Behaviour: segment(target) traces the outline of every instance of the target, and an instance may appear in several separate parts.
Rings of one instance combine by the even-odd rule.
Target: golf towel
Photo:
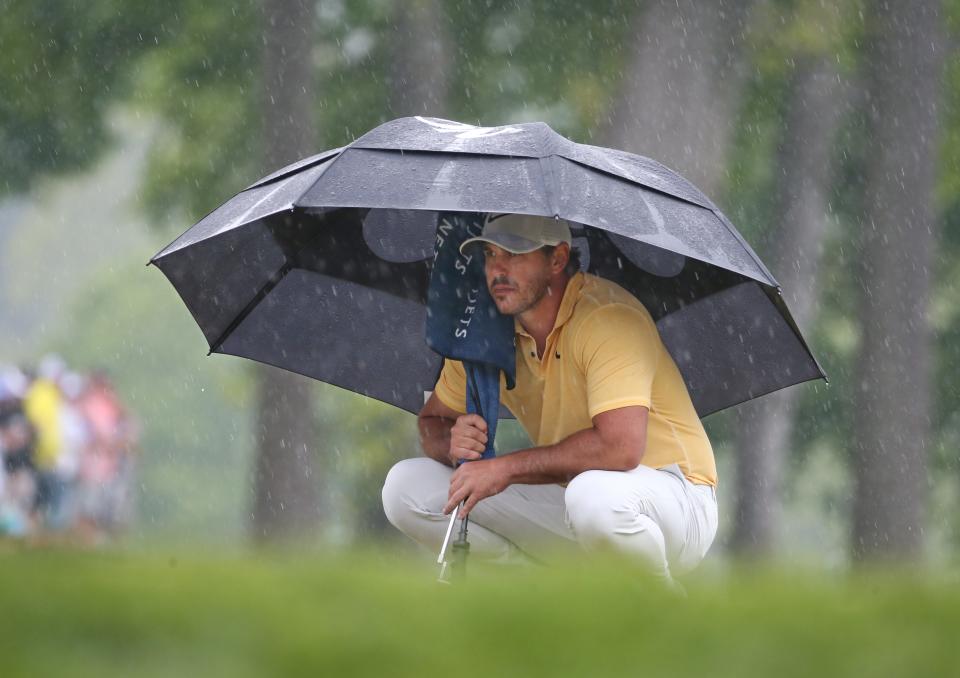
[[[434,260],[428,289],[426,339],[428,346],[443,357],[462,361],[467,376],[466,410],[470,413],[479,413],[488,425],[488,442],[482,458],[495,457],[494,442],[500,406],[499,384],[501,370],[505,375],[508,390],[514,388],[516,369],[513,318],[499,313],[487,289],[482,255],[477,251],[462,255],[459,250],[461,243],[480,234],[488,214],[443,212],[438,215]]]

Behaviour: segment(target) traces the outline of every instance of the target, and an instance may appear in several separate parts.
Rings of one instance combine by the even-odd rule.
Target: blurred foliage
[[[282,560],[159,554],[133,557],[115,553],[96,555],[27,552],[4,563],[6,577],[0,587],[0,607],[17,613],[0,616],[5,675],[138,676],[202,675],[210,677],[351,675],[360,676],[604,676],[628,675],[746,677],[755,676],[949,676],[960,666],[960,651],[952,633],[960,622],[960,595],[955,578],[916,572],[873,572],[850,578],[825,578],[800,571],[740,571],[724,577],[703,577],[688,583],[689,599],[670,594],[617,561],[566,562],[551,568],[492,572],[472,559],[467,580],[455,586],[441,586],[422,562],[371,553],[323,559],[302,554]]]
[[[605,0],[589,3],[567,1],[546,3],[499,0],[495,2],[468,2],[450,10],[454,39],[457,49],[457,65],[450,106],[454,119],[480,124],[497,124],[535,120],[545,121],[562,134],[587,143],[601,122],[624,65],[631,15],[638,10],[636,3],[619,0]]]
[[[151,51],[136,72],[144,107],[162,114],[166,129],[154,145],[145,196],[147,206],[156,218],[166,216],[173,208],[196,220],[258,177],[260,76],[258,70],[260,13],[254,1],[219,6],[192,0],[186,2],[178,31],[162,47]],[[620,68],[629,14],[636,5],[622,0],[607,0],[586,6],[572,1],[545,4],[500,1],[447,5],[454,63],[451,100],[444,106],[447,116],[466,121],[546,120],[562,133],[588,139],[605,109]],[[318,149],[304,149],[303,155],[349,143],[359,135],[394,116],[389,111],[389,64],[394,55],[393,28],[397,13],[405,10],[402,2],[321,0],[317,5],[317,27],[313,57],[316,68]]]
[[[938,435],[932,446],[933,460],[938,473],[948,472],[953,479],[960,475],[960,386],[956,377],[960,372],[960,55],[955,48],[950,53],[944,80],[944,104],[941,115],[943,120],[938,199],[943,215],[940,245],[935,252],[935,286],[930,314],[937,342],[934,367],[936,386],[933,399],[935,410],[931,413]],[[952,41],[960,35],[960,0],[947,0],[945,4]],[[954,544],[960,546],[960,526],[951,521]]]
[[[177,30],[163,46],[149,52],[135,70],[140,96],[139,103],[146,111],[160,116],[162,127],[154,142],[148,166],[143,202],[158,223],[165,223],[164,217],[175,216],[188,221],[198,219],[255,179],[261,124],[257,110],[259,54],[260,14],[257,2],[250,1],[225,4],[186,0]]]
[[[0,172],[0,195],[28,189],[36,176],[46,173],[61,173],[87,166],[98,158],[110,139],[105,114],[117,102],[132,96],[130,66],[148,49],[165,43],[174,27],[179,2],[145,3],[134,12],[124,0],[90,0],[83,2],[64,2],[60,0],[0,0],[0,93]]]

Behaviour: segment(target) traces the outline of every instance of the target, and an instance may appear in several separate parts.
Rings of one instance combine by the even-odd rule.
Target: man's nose
[[[497,258],[488,258],[486,261],[486,270],[489,276],[494,278],[501,274],[505,274],[506,270],[505,262],[501,259]]]

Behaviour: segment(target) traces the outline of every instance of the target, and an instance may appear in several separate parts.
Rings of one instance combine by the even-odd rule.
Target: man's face
[[[542,249],[524,254],[514,254],[495,245],[484,243],[485,270],[488,289],[499,311],[504,314],[513,316],[521,314],[536,305],[546,295],[551,275],[549,261]]]

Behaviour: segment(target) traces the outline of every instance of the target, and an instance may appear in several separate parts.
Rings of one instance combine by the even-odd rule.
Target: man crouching
[[[444,538],[449,513],[462,501],[461,516],[471,515],[471,553],[498,561],[514,558],[546,559],[558,547],[577,544],[589,550],[608,546],[634,556],[654,573],[669,578],[672,572],[689,570],[703,559],[717,532],[716,467],[712,448],[675,363],[661,341],[652,316],[634,296],[613,282],[582,272],[571,258],[571,232],[563,220],[510,214],[489,219],[481,235],[464,242],[460,250],[483,247],[486,283],[499,312],[515,317],[516,387],[508,391],[501,383],[501,402],[512,412],[537,446],[491,459],[479,459],[487,443],[487,425],[481,416],[465,413],[466,374],[460,361],[446,360],[435,389],[420,412],[418,422],[421,446],[427,457],[401,461],[388,472],[382,494],[385,513],[392,524],[419,543],[436,551]]]

